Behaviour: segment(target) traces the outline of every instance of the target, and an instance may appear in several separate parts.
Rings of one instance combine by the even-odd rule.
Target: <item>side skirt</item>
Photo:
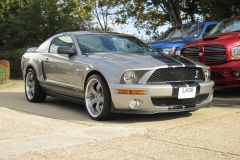
[[[85,100],[84,99],[80,99],[76,98],[63,95],[60,94],[47,91],[44,92],[49,96],[61,99],[72,102],[85,105]]]

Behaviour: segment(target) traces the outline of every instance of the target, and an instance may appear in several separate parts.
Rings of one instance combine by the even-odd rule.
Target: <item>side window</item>
[[[50,45],[49,52],[52,53],[57,53],[58,47],[63,46],[68,46],[72,48],[73,48],[73,42],[71,38],[72,37],[66,36],[59,36],[61,37],[57,37],[53,39]]]
[[[210,24],[212,25],[208,25],[203,35],[204,36],[205,36],[217,25],[215,24]]]
[[[50,42],[48,39],[47,41],[46,41],[39,46],[36,51],[39,52],[48,52],[48,50]]]

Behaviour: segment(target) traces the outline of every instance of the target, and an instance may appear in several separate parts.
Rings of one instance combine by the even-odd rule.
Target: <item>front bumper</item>
[[[240,85],[240,75],[239,77],[235,77],[233,73],[234,72],[236,71],[237,72],[240,74],[240,61],[230,61],[228,62],[223,64],[213,65],[209,65],[209,66],[211,70],[211,78],[215,83],[215,87],[239,87]]]
[[[214,82],[212,81],[207,81],[209,82],[205,82],[194,84],[190,84],[188,85],[195,86],[198,88],[196,92],[196,97],[199,96],[205,95],[206,97],[203,101],[197,104],[194,104],[194,106],[188,106],[188,104],[172,105],[154,105],[152,99],[168,99],[170,98],[177,99],[179,86],[180,87],[182,87],[183,83],[175,84],[174,87],[170,84],[165,83],[163,84],[146,85],[140,84],[114,84],[110,83],[109,85],[113,103],[112,112],[124,113],[143,114],[150,114],[166,112],[175,112],[190,111],[199,109],[205,107],[209,107],[211,104],[212,99],[213,95],[213,90]],[[118,93],[118,89],[135,90],[143,90],[145,94],[141,95],[121,94]],[[141,100],[142,102],[142,108],[140,109],[131,109],[129,106],[131,100],[133,100],[134,99]]]

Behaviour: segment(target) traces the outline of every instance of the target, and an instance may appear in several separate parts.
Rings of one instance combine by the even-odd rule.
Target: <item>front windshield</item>
[[[204,25],[203,24],[199,24],[195,23],[197,24],[190,24],[184,25],[173,27],[166,31],[163,35],[158,38],[158,40],[166,40],[182,38],[195,38],[199,37],[199,36]]]
[[[208,35],[218,34],[232,32],[240,32],[240,18],[234,18],[232,19],[228,19],[224,20],[217,25]]]
[[[84,34],[82,35],[76,35],[77,40],[79,44],[80,48],[83,53],[105,52],[113,52],[111,53],[118,52],[126,52],[137,53],[156,52],[144,43],[135,37],[126,35],[110,34]]]

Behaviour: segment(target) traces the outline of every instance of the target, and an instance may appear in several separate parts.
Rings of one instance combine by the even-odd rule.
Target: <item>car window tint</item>
[[[59,36],[61,37],[57,37],[53,39],[50,45],[49,52],[52,53],[57,53],[58,47],[61,46],[68,46],[73,48],[73,42],[71,38],[72,37],[66,36]]]
[[[155,52],[151,48],[144,43],[138,39],[136,37],[132,36],[113,34],[106,34],[108,35],[100,34],[93,34],[91,35],[78,35],[76,36],[82,53],[104,52],[117,52],[121,51],[126,52],[134,52],[138,53],[151,52]]]

